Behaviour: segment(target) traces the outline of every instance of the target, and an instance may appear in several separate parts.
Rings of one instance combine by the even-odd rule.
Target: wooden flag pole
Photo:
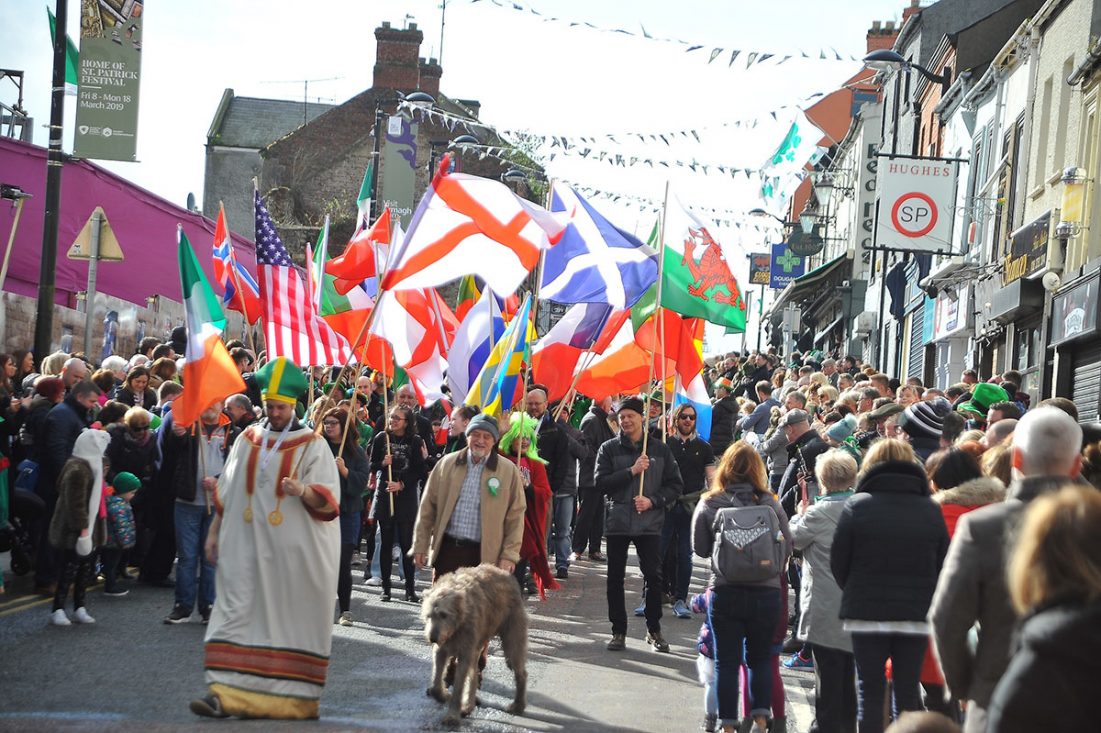
[[[660,321],[662,317],[661,304],[663,271],[665,251],[664,240],[664,232],[669,192],[669,182],[667,181],[665,189],[665,196],[659,226],[659,262],[656,293],[656,299],[657,307],[655,312]],[[643,435],[642,454],[646,455],[648,444],[648,438],[649,432],[647,428],[650,401],[654,376],[654,356],[651,350],[650,370],[644,409],[646,413],[643,417]],[[645,471],[640,476],[638,496],[643,496]]]
[[[389,419],[388,396],[388,377],[386,371],[386,362],[384,359],[383,364],[384,389],[383,394],[384,407],[383,428],[384,438],[386,445],[386,456],[391,458],[391,448],[389,436],[388,423]],[[389,484],[387,487],[391,522],[394,518],[394,499],[393,492],[389,492]],[[387,466],[388,483],[392,481],[392,464]],[[407,423],[404,430],[408,431],[410,427]]]

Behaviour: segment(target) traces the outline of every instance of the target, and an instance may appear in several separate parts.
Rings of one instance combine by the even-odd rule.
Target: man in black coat
[[[733,394],[733,386],[729,379],[721,378],[715,384],[715,394],[716,398],[712,410],[712,425],[710,441],[716,456],[721,456],[733,441],[736,421],[738,416],[739,406],[736,398]]]
[[[573,561],[585,552],[587,546],[589,559],[595,561],[605,560],[605,556],[600,552],[604,522],[604,502],[601,492],[596,488],[594,476],[597,451],[602,444],[615,437],[618,427],[610,413],[613,401],[610,396],[599,401],[594,400],[585,416],[581,420],[580,429],[586,445],[586,456],[579,461],[578,482],[580,503],[573,535]]]
[[[79,434],[90,424],[92,410],[97,404],[102,390],[91,381],[84,380],[74,383],[64,400],[50,409],[34,442],[35,459],[39,465],[39,476],[35,491],[44,501],[47,506],[44,515],[47,525],[52,516],[57,500],[56,482],[65,463],[72,455],[73,447]],[[56,584],[59,565],[56,557],[58,553],[49,543],[43,526],[38,545],[35,578],[36,591],[53,593],[51,586]]]

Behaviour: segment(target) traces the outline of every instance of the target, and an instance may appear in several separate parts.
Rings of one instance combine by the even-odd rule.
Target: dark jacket
[[[146,388],[142,395],[138,395],[131,390],[129,386],[124,385],[116,391],[113,399],[129,407],[139,406],[151,412],[156,406],[158,401],[156,393],[152,388]]]
[[[745,375],[740,382],[736,384],[732,394],[736,397],[744,395],[751,396],[755,394],[754,390],[757,383],[761,381],[768,381],[772,375],[772,370],[767,364],[763,366],[757,366],[747,367],[750,371],[742,370]]]
[[[89,517],[89,501],[95,475],[89,463],[84,458],[73,457],[68,460],[61,471],[57,481],[58,499],[48,530],[48,538],[51,545],[60,550],[74,550],[81,533],[87,526]],[[101,546],[105,540],[105,522],[101,519],[97,519],[92,534],[92,543],[94,547]]]
[[[426,477],[428,473],[422,450],[423,441],[419,435],[389,436],[389,448],[393,457],[391,466],[388,470],[382,463],[387,451],[387,433],[381,432],[373,438],[371,451],[370,470],[376,477],[376,487],[369,517],[382,521],[391,519],[390,504],[386,483],[392,473],[393,480],[404,483],[404,489],[394,493],[394,520],[400,523],[416,521],[418,509],[418,486]]]
[[[581,421],[580,430],[586,444],[586,456],[579,461],[578,484],[581,489],[595,489],[595,472],[596,456],[600,446],[609,440],[613,439],[616,435],[608,421],[610,417],[595,400]]]
[[[683,486],[676,463],[667,447],[659,441],[648,440],[647,448],[650,464],[644,474],[632,475],[630,469],[642,453],[641,443],[635,443],[622,433],[618,437],[604,443],[598,450],[595,471],[596,488],[605,496],[605,534],[634,536],[660,534],[663,523],[665,510],[681,496]],[[639,484],[644,475],[643,495],[650,499],[654,506],[641,514],[636,511],[634,501],[639,492]]]
[[[988,705],[994,689],[1009,663],[1012,634],[1018,617],[1010,603],[1005,575],[1006,561],[1006,543],[1028,503],[1037,497],[1067,485],[1073,481],[1065,476],[1026,477],[1011,485],[1006,501],[977,509],[961,517],[956,527],[930,609],[934,648],[940,661],[946,684],[956,699],[976,701],[982,708]],[[973,653],[969,640],[970,632],[977,622],[979,626],[978,645]]]
[[[1046,608],[1025,619],[1020,627],[1019,647],[994,692],[988,710],[988,732],[993,733],[1021,733],[1041,730],[1052,733],[1074,733],[1098,729],[1097,713],[1094,707],[1101,678],[1101,603],[1089,604],[1061,604]]]
[[[734,439],[735,425],[737,418],[739,406],[735,397],[730,394],[714,402],[712,414],[712,426],[710,438],[710,442],[717,456],[721,456]]]
[[[693,516],[693,550],[698,557],[711,558],[714,547],[715,533],[713,528],[718,509],[732,507],[741,507],[766,504],[772,508],[776,515],[785,541],[785,561],[774,577],[764,581],[743,584],[781,589],[780,574],[786,566],[786,561],[791,555],[793,543],[788,520],[775,496],[770,493],[758,494],[750,484],[738,483],[727,487],[723,493],[709,496],[700,501]],[[721,583],[712,569],[710,576],[709,585],[714,586]]]
[[[171,489],[175,497],[187,502],[194,501],[198,490],[199,452],[200,442],[195,438],[193,426],[182,436],[178,436],[169,429],[162,437],[162,449],[165,454],[171,453],[174,457],[171,481]],[[219,425],[214,429],[226,432],[222,453],[223,462],[227,459],[231,447],[242,430],[231,423],[226,425]]]
[[[370,475],[370,466],[365,453],[355,441],[349,440],[345,443],[342,455],[349,475],[340,477],[340,515],[348,515],[358,512],[362,512],[364,505],[364,495]],[[339,441],[334,443],[326,440],[335,458],[341,450]]]
[[[81,431],[88,426],[88,411],[70,395],[52,408],[42,422],[41,429],[35,440],[36,459],[40,467],[39,479],[35,491],[45,498],[55,496],[57,480],[63,466],[72,454],[74,444]]]
[[[34,456],[33,447],[47,417],[54,404],[43,395],[35,395],[24,417],[19,434],[19,441],[30,457]]]
[[[871,467],[860,478],[854,496],[847,501],[838,523],[831,550],[831,568],[838,585],[842,589],[841,618],[880,621],[925,621],[948,545],[947,529],[939,508],[930,497],[927,477],[919,464],[902,461],[887,461]]]
[[[706,469],[715,465],[716,459],[711,445],[693,432],[693,437],[684,440],[678,435],[671,436],[668,440],[667,445],[675,460],[682,478],[682,494],[678,502],[689,514],[693,511],[702,493],[710,488],[706,483]]]
[[[111,425],[107,431],[111,438],[104,457],[110,462],[106,477],[109,484],[119,472],[130,472],[141,480],[144,489],[150,486],[160,459],[160,451],[156,436],[150,432],[145,433],[145,443],[138,443],[125,425]]]
[[[545,467],[553,496],[577,495],[577,461],[586,455],[586,448],[575,437],[576,431],[566,422],[564,417],[554,422],[552,414],[548,411],[539,422],[537,432],[537,448],[539,456],[546,461]]]
[[[815,473],[817,457],[829,450],[829,445],[824,442],[816,431],[812,428],[787,446],[788,464],[781,479],[779,492],[781,504],[789,516],[794,515],[799,499],[798,473],[805,467],[808,483],[813,484],[808,493],[811,497],[817,494]],[[783,428],[777,427],[777,431],[783,432]]]

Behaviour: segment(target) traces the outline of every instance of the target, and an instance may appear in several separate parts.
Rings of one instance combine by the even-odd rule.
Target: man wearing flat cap
[[[660,538],[665,512],[682,494],[683,484],[676,462],[668,448],[659,440],[650,439],[643,451],[646,408],[641,398],[633,397],[621,402],[617,415],[620,431],[619,436],[603,443],[598,450],[594,474],[596,487],[606,498],[605,533],[607,537],[607,592],[612,638],[606,647],[611,651],[624,650],[627,628],[624,584],[628,545],[634,544],[646,586],[645,613],[648,632],[646,642],[656,651],[669,653],[670,647],[661,634],[661,573]]]
[[[472,418],[466,427],[467,447],[443,457],[429,475],[420,505],[414,530],[413,553],[417,569],[432,565],[434,579],[463,567],[471,567],[484,563],[493,564],[511,573],[519,559],[524,527],[525,499],[521,475],[515,463],[500,459],[495,449],[500,433],[496,418],[480,412]]]
[[[263,422],[249,426],[234,443],[214,491],[213,502],[216,514],[208,533],[206,552],[209,560],[216,563],[217,594],[205,639],[205,665],[209,694],[191,703],[191,711],[205,717],[305,719],[317,718],[328,665],[340,550],[339,511],[339,479],[333,456],[324,439],[297,421],[294,407],[308,385],[300,367],[280,356],[255,373],[267,415]]]

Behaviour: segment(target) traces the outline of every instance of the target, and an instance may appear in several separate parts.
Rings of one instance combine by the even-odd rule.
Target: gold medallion
[[[273,526],[279,526],[283,521],[283,517],[282,513],[278,510],[274,510],[268,515],[268,519],[269,523]]]
[[[244,521],[247,523],[251,523],[253,519],[253,513],[252,508],[249,506],[245,508],[243,515]]]

